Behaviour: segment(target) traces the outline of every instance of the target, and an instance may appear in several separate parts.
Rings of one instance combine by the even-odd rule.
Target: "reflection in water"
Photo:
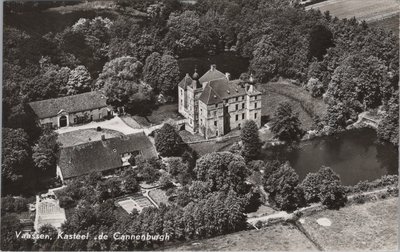
[[[373,180],[387,174],[398,174],[398,148],[388,143],[378,143],[375,131],[371,129],[361,129],[345,132],[334,136],[319,138],[301,143],[295,148],[286,148],[286,146],[277,146],[263,151],[264,160],[278,159],[283,161],[288,160],[299,175],[301,179],[311,172],[315,172],[323,165],[330,167],[340,175],[343,184],[348,185],[353,185],[362,180]]]

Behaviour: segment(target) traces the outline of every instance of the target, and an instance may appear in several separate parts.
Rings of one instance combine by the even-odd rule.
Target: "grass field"
[[[258,88],[264,93],[262,99],[262,116],[268,120],[272,118],[275,111],[278,106],[281,102],[289,102],[292,106],[293,110],[299,114],[299,118],[302,124],[302,127],[307,130],[311,127],[312,123],[312,116],[315,115],[322,117],[325,115],[327,107],[325,103],[322,100],[311,97],[309,93],[300,87],[290,84],[284,81],[278,82],[272,82],[265,84],[260,85]]]
[[[370,26],[373,27],[379,27],[389,31],[391,31],[396,35],[394,36],[399,37],[399,23],[400,17],[398,13],[397,15],[387,18],[369,23]]]
[[[366,250],[395,251],[397,248],[398,227],[397,216],[397,208],[398,198],[389,198],[391,199],[381,200],[374,202],[370,202],[360,205],[354,205],[340,209],[339,211],[333,210],[327,210],[305,218],[303,226],[315,241],[320,244],[323,249],[328,251],[359,250]],[[315,221],[322,217],[327,218],[332,222],[331,226],[321,226]]]
[[[321,10],[321,12],[329,11],[333,15],[339,18],[350,18],[354,17],[359,20],[365,20],[373,26],[392,30],[397,36],[399,33],[399,0],[329,0],[323,2],[311,5],[306,7],[307,10],[312,9],[312,8]]]
[[[233,251],[315,251],[317,250],[311,242],[297,229],[291,225],[274,225],[258,230],[243,231],[241,232],[200,241],[194,241],[188,244],[167,248],[164,250],[183,250],[190,251],[188,250],[217,251],[222,250],[226,251],[230,250]]]
[[[141,116],[133,116],[133,119],[137,122],[143,127],[148,127],[154,125],[160,124],[171,119],[176,120],[183,119],[183,118],[178,112],[178,103],[173,103],[175,104],[171,104],[163,105],[154,110],[153,110],[151,115],[145,117]]]
[[[158,206],[162,203],[166,204],[167,205],[169,204],[168,199],[164,190],[158,189],[154,189],[150,191],[149,192],[149,196],[156,202]]]
[[[96,129],[82,129],[84,130],[79,130],[70,132],[62,133],[64,134],[59,134],[58,139],[58,140],[62,145],[62,147],[65,147],[72,146],[85,143],[92,141],[97,141],[101,140],[101,136],[103,135],[107,138],[122,136],[123,134],[120,132],[107,129],[103,129],[100,131],[96,131]]]

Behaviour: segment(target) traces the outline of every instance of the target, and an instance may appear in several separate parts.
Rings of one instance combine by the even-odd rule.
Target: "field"
[[[299,118],[304,129],[309,129],[312,124],[312,116],[315,115],[322,117],[325,115],[327,107],[325,103],[322,100],[311,97],[309,93],[300,87],[290,84],[284,81],[278,82],[272,82],[265,84],[260,85],[258,88],[264,93],[262,99],[262,110],[263,122],[265,122],[264,119],[267,121],[271,119],[276,109],[281,102],[289,102],[292,106],[293,110],[299,114]]]
[[[190,244],[188,244],[167,248],[164,250],[185,250],[220,251],[218,250],[231,251],[315,251],[317,250],[311,242],[296,228],[291,225],[283,225],[274,225],[258,230],[244,231],[232,234],[205,240],[198,241],[194,241]]]
[[[366,203],[362,205],[353,205],[342,209],[338,211],[332,210],[327,210],[305,218],[303,226],[313,238],[325,250],[331,251],[350,250],[373,250],[394,251],[397,247],[398,228],[397,215],[397,208],[398,198],[391,198],[389,199]],[[321,226],[315,221],[322,217],[331,220],[331,226]]]
[[[314,8],[319,9],[323,12],[328,11],[333,15],[339,18],[350,18],[354,17],[360,20],[364,20],[373,25],[371,26],[378,26],[384,28],[390,29],[398,35],[399,31],[399,1],[397,0],[329,0],[306,7],[307,10]]]
[[[149,196],[156,202],[158,206],[162,203],[168,205],[168,197],[166,195],[165,191],[164,191],[160,189],[149,190]]]
[[[382,28],[386,30],[393,31],[396,37],[399,37],[399,14],[396,15],[388,18],[387,18],[369,23],[370,26],[373,27],[378,27]]]
[[[171,104],[163,105],[154,110],[153,110],[151,115],[145,117],[143,116],[133,116],[133,119],[143,127],[147,127],[160,124],[171,119],[176,120],[183,119],[183,118],[178,112],[178,103],[173,103],[175,104]]]
[[[101,140],[101,136],[104,135],[107,139],[109,138],[116,137],[124,135],[123,134],[117,131],[115,131],[107,129],[102,129],[102,131],[96,131],[96,129],[82,129],[84,130],[80,130],[69,132],[63,133],[58,135],[58,141],[62,144],[62,148],[72,146],[85,143],[92,141],[97,141]]]

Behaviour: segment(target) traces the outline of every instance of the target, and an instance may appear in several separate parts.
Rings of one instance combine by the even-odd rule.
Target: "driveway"
[[[126,135],[131,134],[142,132],[143,132],[143,129],[134,129],[130,127],[120,118],[116,116],[116,117],[113,118],[109,120],[97,122],[92,122],[88,124],[76,126],[64,127],[56,130],[57,134],[62,134],[68,132],[76,131],[84,129],[91,129],[99,127],[106,129],[108,129],[118,131]]]

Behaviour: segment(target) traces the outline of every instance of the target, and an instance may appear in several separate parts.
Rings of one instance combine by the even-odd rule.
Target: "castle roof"
[[[213,80],[224,78],[226,78],[226,75],[213,67],[209,70],[199,79],[200,83],[209,82]]]
[[[157,153],[153,145],[144,133],[138,133],[129,135],[91,142],[61,149],[58,164],[60,168],[63,178],[67,179],[80,176],[94,172],[99,172],[119,168],[123,166],[123,163],[121,157],[122,154],[140,151],[142,156],[147,159],[147,158],[156,157]]]
[[[63,110],[69,113],[73,113],[107,107],[106,101],[107,101],[106,97],[98,91],[93,91],[80,94],[51,99],[33,102],[29,103],[30,106],[39,119],[53,117],[57,116],[60,111]]]
[[[219,103],[228,98],[246,95],[246,91],[243,83],[239,80],[228,81],[228,79],[224,77],[216,80],[212,80],[207,84],[202,93],[199,100],[208,105]]]
[[[190,74],[186,74],[186,75],[178,85],[178,86],[183,88],[185,91],[186,89],[189,84],[190,86],[193,80],[189,75]]]

